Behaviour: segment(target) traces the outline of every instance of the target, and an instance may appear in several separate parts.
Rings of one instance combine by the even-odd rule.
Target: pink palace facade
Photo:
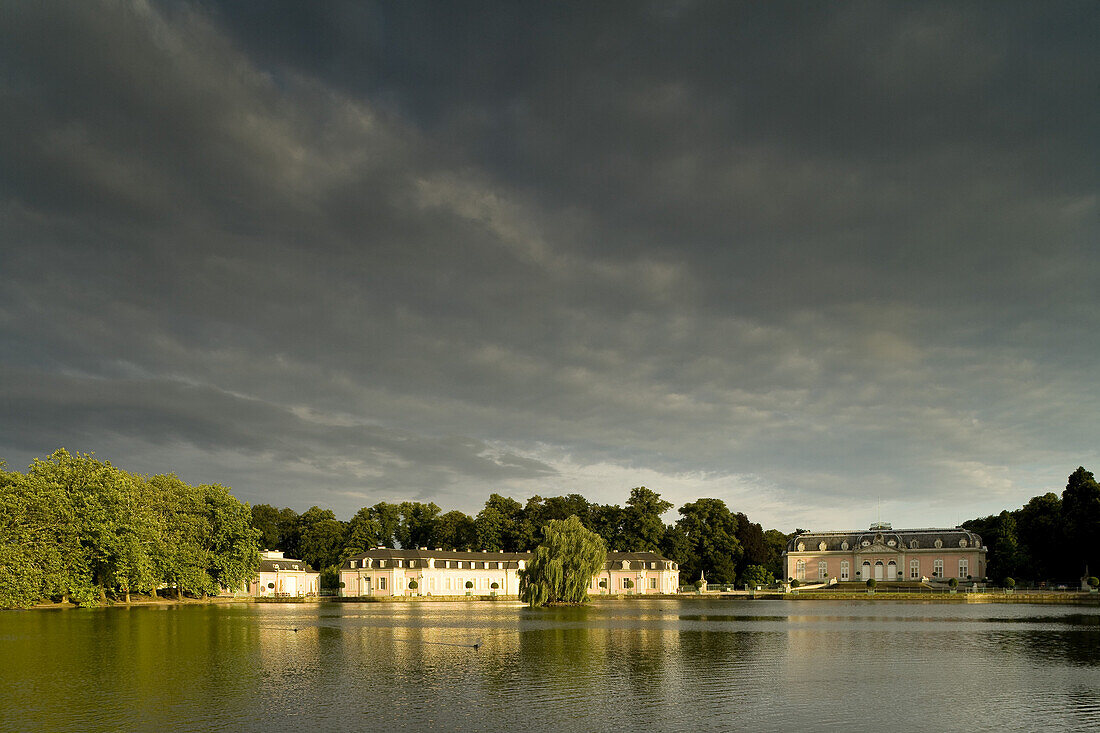
[[[960,527],[949,529],[892,529],[889,523],[875,523],[866,531],[803,532],[792,538],[782,556],[786,579],[810,583],[836,581],[913,581],[957,579],[961,582],[985,579],[987,551],[978,535]]]
[[[501,552],[377,548],[353,557],[343,563],[339,571],[340,595],[350,597],[428,595],[432,596],[499,595],[516,596],[519,592],[519,574],[531,557],[531,553],[507,553]],[[671,594],[677,592],[679,568],[677,563],[654,552],[609,552],[603,570],[592,578],[589,587],[590,594]]]

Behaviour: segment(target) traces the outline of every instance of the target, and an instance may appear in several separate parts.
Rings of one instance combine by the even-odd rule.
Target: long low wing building
[[[423,595],[441,596],[460,595],[519,595],[519,574],[531,557],[531,553],[513,553],[482,551],[377,548],[345,560],[340,569],[340,595],[349,597]],[[675,593],[678,587],[678,564],[654,552],[609,552],[603,571],[594,576],[589,587],[589,593],[654,594]]]
[[[960,581],[985,579],[987,550],[979,535],[960,527],[945,529],[928,528],[894,530],[889,523],[875,523],[866,531],[803,532],[790,540],[782,557],[787,579],[811,582],[825,582],[834,578],[840,581],[919,581],[924,579],[943,580],[955,577]]]

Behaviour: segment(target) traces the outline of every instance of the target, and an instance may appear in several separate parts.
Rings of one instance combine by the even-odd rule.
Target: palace
[[[519,595],[519,574],[531,557],[531,553],[413,549],[392,549],[380,547],[355,556],[344,562],[339,571],[340,595],[350,597],[424,595],[439,596],[462,595]],[[678,564],[654,552],[608,552],[603,570],[592,578],[589,589],[590,594],[672,594],[678,589]]]
[[[807,582],[850,581],[903,581],[944,580],[954,577],[960,581],[985,579],[987,550],[978,535],[960,527],[949,529],[915,529],[893,530],[889,523],[875,523],[866,531],[803,532],[790,539],[783,555],[783,565],[787,579]]]
[[[280,596],[312,596],[318,594],[320,587],[320,574],[303,561],[284,557],[283,551],[263,550],[256,577],[247,585],[247,594],[257,597]]]

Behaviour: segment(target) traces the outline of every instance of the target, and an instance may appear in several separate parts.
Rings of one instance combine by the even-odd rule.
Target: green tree
[[[737,565],[742,555],[742,549],[736,537],[738,521],[721,499],[702,498],[678,508],[681,518],[675,523],[691,545],[691,555],[681,566],[681,577],[694,578],[701,572],[705,573],[708,582],[730,584],[735,582]]]
[[[255,504],[251,509],[253,527],[260,532],[260,544],[263,549],[278,549],[280,544],[279,525],[279,509],[269,504]]]
[[[658,493],[643,486],[633,489],[622,513],[622,550],[630,552],[657,551],[664,535],[665,525],[661,518],[664,513],[673,507],[672,503],[662,499]]]
[[[1062,521],[1062,503],[1060,497],[1051,491],[1041,496],[1034,497],[1020,510],[1014,513],[1017,519],[1017,532],[1023,555],[1027,560],[1026,566],[1023,570],[1023,577],[1035,580],[1053,580],[1066,575],[1063,541],[1065,531]]]
[[[475,526],[478,549],[513,552],[519,550],[523,506],[516,500],[493,493],[475,519]]]
[[[1066,487],[1062,495],[1062,510],[1064,524],[1068,535],[1071,562],[1069,572],[1076,577],[1081,576],[1086,568],[1095,568],[1100,566],[1100,543],[1096,542],[1100,534],[1100,488],[1092,473],[1079,466],[1069,477]]]
[[[372,515],[380,527],[379,536],[379,543],[385,547],[393,549],[396,545],[396,537],[401,520],[400,505],[380,502],[370,508]]]
[[[397,538],[402,547],[408,549],[413,549],[421,547],[434,547],[437,543],[437,524],[441,508],[433,502],[425,504],[420,502],[401,502],[400,507],[400,522],[397,529]]]
[[[551,520],[543,530],[544,540],[535,550],[526,567],[520,571],[520,595],[531,607],[547,605],[553,603],[582,603],[588,600],[587,589],[596,573],[603,569],[607,553],[606,547],[599,535],[585,528],[576,516],[563,520]]]
[[[589,528],[599,534],[604,541],[606,546],[613,551],[622,551],[624,540],[623,531],[624,511],[619,505],[601,505],[595,504],[590,507],[590,523]]]
[[[453,510],[440,516],[437,525],[438,537],[437,542],[440,547],[450,550],[474,548],[477,544],[476,524],[473,518],[461,511]]]
[[[381,532],[381,526],[371,508],[361,508],[348,523],[341,560],[364,553],[380,544]]]
[[[299,517],[301,559],[315,568],[322,570],[340,564],[342,552],[345,546],[345,525],[335,518],[335,514],[330,510],[313,506]]]
[[[741,582],[746,584],[751,587],[766,586],[775,582],[773,574],[767,570],[764,566],[754,564],[747,566],[741,576]]]
[[[698,574],[693,579],[685,568],[691,568],[698,567],[700,563],[691,541],[687,538],[682,529],[675,526],[666,526],[660,545],[660,551],[663,555],[676,562],[679,568],[679,584],[687,584],[698,578]]]
[[[738,574],[742,573],[748,565],[765,565],[769,559],[769,550],[761,524],[751,522],[744,513],[739,512],[735,514],[737,521],[737,530],[735,535],[742,548],[742,555],[738,563]]]
[[[763,566],[775,577],[780,579],[784,574],[783,568],[782,555],[791,536],[775,529],[769,529],[764,532],[764,540],[767,550],[767,559]]]

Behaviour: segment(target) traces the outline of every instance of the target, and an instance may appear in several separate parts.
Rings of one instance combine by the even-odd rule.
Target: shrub
[[[697,580],[692,583],[692,585],[696,590],[700,590],[701,589],[703,585],[703,581],[701,580]]]
[[[600,588],[607,588],[607,581],[605,580],[600,580],[598,584]]]
[[[418,582],[415,580],[411,580],[408,587],[412,590],[416,590],[418,587]]]
[[[1004,587],[1010,589],[1014,588],[1017,582],[1011,577],[1006,577],[1003,583]]]
[[[958,587],[958,580],[955,576],[949,579],[948,584],[950,588],[955,589]]]
[[[495,581],[491,583],[490,588],[494,590],[498,589],[500,587],[498,583]]]
[[[1100,578],[1094,576],[1090,576],[1087,580],[1088,585],[1095,590],[1100,584]]]
[[[796,588],[800,587],[801,583],[798,579],[791,579],[790,584],[791,588]]]
[[[339,587],[343,589],[344,588],[346,588],[346,584],[343,580],[339,583]]]
[[[275,585],[273,582],[269,582],[267,586],[270,589],[274,589]]]
[[[634,584],[632,580],[628,579],[627,579],[625,580],[624,581],[624,588],[629,589],[633,588]]]
[[[475,586],[474,585],[473,581],[469,580],[468,579],[465,583],[465,588],[467,589],[471,589]]]
[[[866,582],[866,587],[871,590],[874,590],[877,585],[877,581],[873,578],[869,578]]]

